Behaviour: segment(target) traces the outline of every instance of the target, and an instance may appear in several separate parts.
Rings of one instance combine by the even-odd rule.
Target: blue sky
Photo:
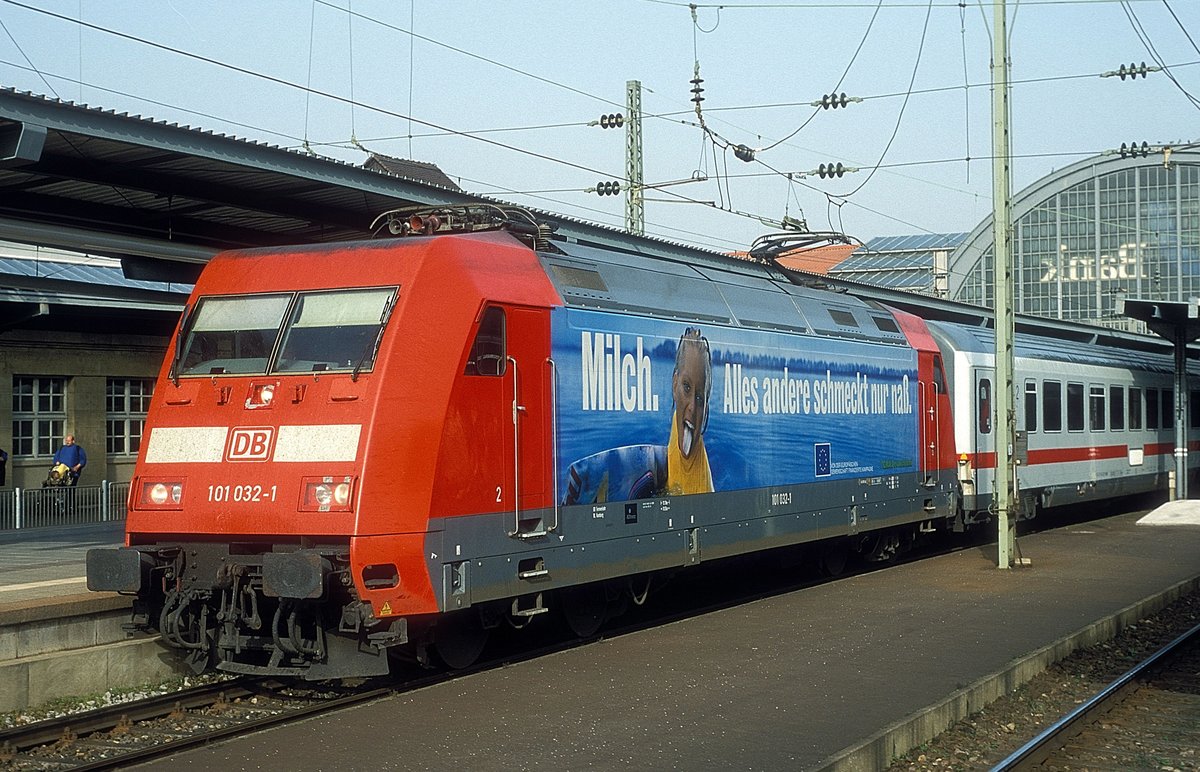
[[[291,147],[301,147],[357,164],[366,156],[350,139],[373,151],[435,163],[467,190],[608,225],[623,224],[623,197],[583,192],[599,181],[624,177],[624,133],[585,125],[605,113],[624,111],[626,80],[643,83],[645,181],[708,179],[647,192],[646,231],[652,235],[720,249],[744,248],[786,214],[866,240],[878,235],[969,230],[991,212],[990,3],[906,0],[699,5],[664,0],[468,2],[464,0],[289,0],[267,1],[0,0],[0,85]],[[1010,0],[1013,191],[1060,167],[1130,141],[1157,144],[1199,139],[1200,76],[1200,4],[1192,0]],[[700,130],[688,91],[697,60],[704,83],[704,120],[723,143],[761,148],[752,164],[739,161]],[[1158,72],[1137,81],[1097,77],[1126,63],[1154,62],[1133,21],[1180,85]],[[865,99],[839,110],[817,111],[807,104],[836,89]],[[862,170],[833,180],[801,175],[838,161]]]

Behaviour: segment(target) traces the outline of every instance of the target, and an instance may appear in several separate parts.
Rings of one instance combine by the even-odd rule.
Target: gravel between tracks
[[[933,740],[898,759],[888,768],[889,772],[932,770],[952,770],[959,772],[990,769],[1040,732],[1151,654],[1200,622],[1200,592],[1181,598],[1157,614],[1127,628],[1111,641],[1076,652],[1043,672],[1021,687],[978,712],[960,721]]]

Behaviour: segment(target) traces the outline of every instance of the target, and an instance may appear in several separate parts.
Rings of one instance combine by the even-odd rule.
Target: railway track
[[[194,747],[395,694],[396,685],[360,684],[353,687],[297,685],[274,679],[244,677],[191,689],[0,731],[0,770],[85,770],[110,769],[166,756]],[[411,689],[421,684],[410,682],[403,686]]]
[[[1133,668],[995,766],[992,772],[1014,772],[1022,770],[1169,770],[1200,768],[1200,660],[1200,625],[1196,626]]]

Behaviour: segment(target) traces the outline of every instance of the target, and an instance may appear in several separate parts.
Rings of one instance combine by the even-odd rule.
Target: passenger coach
[[[1016,339],[1014,374],[1018,435],[1018,480],[1022,517],[1029,518],[1050,507],[1168,489],[1174,468],[1175,416],[1173,357],[1104,343],[1019,334]],[[967,518],[985,520],[994,498],[997,429],[994,425],[995,358],[992,331],[984,328],[931,321],[930,326],[944,353],[955,392],[955,444],[959,449],[964,511]],[[1189,391],[1189,449],[1200,450],[1200,391]],[[1194,473],[1198,462],[1193,458],[1187,466]]]

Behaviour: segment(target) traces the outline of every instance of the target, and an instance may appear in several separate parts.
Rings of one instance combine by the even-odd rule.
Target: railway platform
[[[59,699],[100,693],[112,688],[125,688],[168,676],[176,666],[161,655],[158,644],[147,636],[129,638],[122,626],[129,618],[130,599],[113,593],[91,593],[86,589],[85,567],[88,548],[117,545],[123,542],[123,521],[89,525],[0,531],[0,712],[17,711]]]
[[[0,530],[0,611],[10,604],[36,601],[42,598],[58,598],[66,595],[87,594],[85,571],[86,552],[89,548],[122,545],[124,521],[111,521],[97,524],[11,530]]]
[[[1200,526],[1138,526],[1143,511],[1021,537],[1018,546],[1031,565],[1003,572],[995,567],[995,545],[964,550],[808,588],[468,676],[332,716],[185,753],[149,767],[160,769],[261,768],[283,763],[296,770],[342,769],[605,770],[631,769],[880,770],[895,755],[1021,683],[1072,650],[1104,639],[1196,587],[1200,581]]]

